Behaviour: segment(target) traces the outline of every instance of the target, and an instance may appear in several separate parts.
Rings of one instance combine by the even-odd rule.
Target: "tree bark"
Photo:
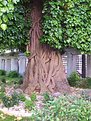
[[[61,54],[60,55],[59,51],[54,50],[47,45],[44,45],[39,42],[39,40],[43,33],[42,32],[41,26],[42,12],[43,3],[42,0],[33,0],[33,4],[32,5],[33,7],[31,12],[32,26],[32,27],[30,31],[30,47],[29,49],[31,53],[31,56],[29,57],[29,61],[26,69],[24,81],[23,85],[23,89],[25,93],[31,94],[33,92],[43,93],[48,92],[52,93],[57,92],[65,93],[70,92],[70,87],[66,78],[66,76],[65,71],[63,66]]]

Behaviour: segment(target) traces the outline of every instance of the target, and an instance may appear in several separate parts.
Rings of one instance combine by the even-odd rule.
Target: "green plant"
[[[3,82],[0,86],[0,92],[5,92],[5,84]]]
[[[2,83],[6,83],[6,79],[5,76],[0,76],[0,80]]]
[[[91,78],[87,77],[88,78],[84,78],[79,81],[78,87],[82,88],[86,88],[91,89]]]
[[[31,100],[26,99],[25,101],[25,105],[26,109],[30,110],[33,109],[34,105],[34,102]]]
[[[43,108],[40,110],[35,109],[34,113],[33,113],[32,117],[34,117],[33,121],[34,120],[43,121],[90,121],[91,119],[91,102],[82,98],[78,98],[73,96],[62,96],[60,97],[55,99],[55,97],[51,102],[50,100],[45,103],[44,108]]]
[[[5,92],[1,91],[0,92],[0,99],[1,101],[4,95],[5,97]]]
[[[5,95],[2,97],[2,101],[5,107],[13,107],[15,105],[19,104],[19,97],[17,93],[15,91],[13,94],[9,96],[10,95]]]
[[[56,0],[50,1],[46,0],[44,3],[43,12],[42,10],[43,16],[42,24],[43,32],[44,33],[41,39],[41,42],[44,43],[48,44],[48,45],[61,51],[66,48],[68,47],[72,47],[77,49],[83,53],[87,53],[91,52],[91,45],[90,41],[91,29],[90,31],[91,25],[91,20],[90,22],[91,17],[90,13],[91,1],[89,0],[71,0],[73,1],[68,0],[62,1]]]
[[[44,100],[45,101],[46,101],[50,100],[50,96],[48,92],[47,92],[43,94]]]
[[[78,84],[81,80],[81,78],[78,74],[77,72],[72,72],[72,74],[68,77],[68,81],[71,86],[78,86]]]
[[[19,77],[21,75],[16,71],[9,71],[11,72],[7,73],[7,77],[14,78]]]
[[[29,57],[31,53],[28,51],[27,51],[24,53],[26,57]]]
[[[24,95],[23,94],[19,94],[18,96],[20,101],[26,102],[25,101],[26,99]]]
[[[52,101],[53,99],[53,97],[47,92],[43,94],[44,99],[43,100],[44,104],[45,103],[49,101]]]
[[[6,71],[4,70],[0,70],[0,75],[3,76],[1,75],[6,75]]]
[[[36,101],[36,94],[34,93],[31,94],[31,99],[33,102]]]

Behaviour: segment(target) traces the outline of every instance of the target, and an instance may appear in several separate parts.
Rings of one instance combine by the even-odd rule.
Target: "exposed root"
[[[61,55],[58,51],[55,51],[46,45],[41,45],[39,42],[39,40],[42,34],[43,34],[41,28],[42,9],[42,0],[33,0],[33,8],[31,13],[32,23],[32,27],[30,31],[30,36],[31,42],[30,40],[30,45],[31,57],[29,58],[29,62],[26,71],[23,85],[23,89],[26,93],[30,94],[35,91],[35,92],[42,93],[46,92],[47,91],[53,93],[58,91],[59,92],[70,92],[70,88],[68,83],[66,79],[66,75],[65,74],[63,65]]]

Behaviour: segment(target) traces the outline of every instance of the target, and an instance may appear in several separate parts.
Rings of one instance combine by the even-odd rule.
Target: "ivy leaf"
[[[13,0],[14,3],[17,4],[17,2],[21,1],[19,0]]]
[[[7,25],[5,24],[1,24],[2,31],[3,29],[5,31],[7,29]]]
[[[5,15],[3,15],[3,21],[6,22],[8,21],[8,17]]]

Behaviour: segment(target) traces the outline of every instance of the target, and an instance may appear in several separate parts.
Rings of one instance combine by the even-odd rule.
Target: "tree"
[[[71,47],[75,48],[79,50],[83,53],[90,53],[91,51],[91,1],[89,0],[72,0],[74,1],[68,0],[30,0],[32,1],[27,0],[23,2],[20,1],[21,5],[30,9],[31,7],[31,14],[26,13],[28,14],[27,15],[31,16],[31,28],[29,33],[30,35],[30,43],[28,47],[31,54],[29,58],[29,61],[27,66],[23,84],[22,88],[26,93],[30,94],[35,91],[41,93],[43,93],[47,91],[52,93],[57,91],[61,92],[66,93],[71,91],[65,74],[61,56],[67,47]]]

